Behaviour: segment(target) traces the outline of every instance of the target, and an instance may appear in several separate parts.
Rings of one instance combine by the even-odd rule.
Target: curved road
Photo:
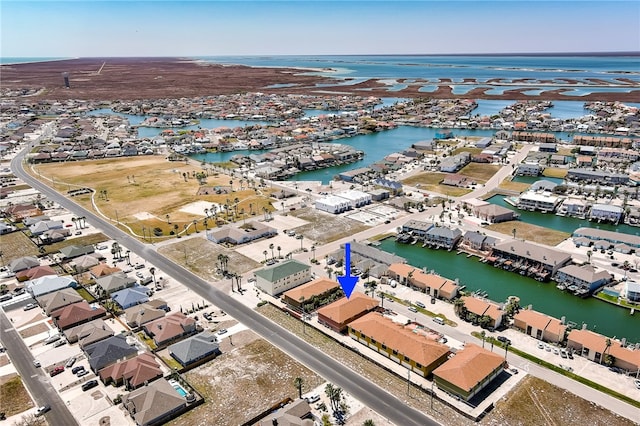
[[[16,176],[47,196],[51,200],[77,215],[85,216],[95,226],[101,229],[128,249],[146,259],[165,273],[217,306],[248,327],[269,342],[331,382],[339,386],[364,404],[383,415],[390,421],[398,425],[434,426],[439,424],[425,414],[407,406],[401,401],[386,391],[278,325],[215,288],[199,277],[172,262],[136,239],[130,236],[92,212],[76,204],[29,175],[23,168],[23,160],[30,147],[27,147],[11,161],[11,169]]]

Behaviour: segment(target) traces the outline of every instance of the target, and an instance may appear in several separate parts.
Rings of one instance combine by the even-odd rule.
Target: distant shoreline
[[[23,59],[36,59],[34,60],[22,61],[4,62],[4,58],[0,57],[0,65],[4,66],[5,65],[17,65],[28,64],[41,63],[56,62],[72,60],[80,59],[79,57],[57,58],[53,58],[23,57],[24,58],[18,57],[8,57],[5,59],[14,59],[18,60]]]

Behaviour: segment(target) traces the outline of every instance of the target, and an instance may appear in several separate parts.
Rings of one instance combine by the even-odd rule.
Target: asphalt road
[[[421,412],[406,406],[403,402],[376,385],[299,338],[293,334],[215,288],[205,281],[159,254],[151,248],[125,233],[107,221],[73,202],[40,182],[24,171],[22,161],[28,150],[28,147],[12,160],[11,169],[15,175],[34,188],[46,195],[48,199],[57,203],[76,215],[86,217],[88,221],[127,248],[153,264],[165,273],[210,302],[214,304],[245,325],[269,342],[314,371],[330,382],[338,386],[397,425],[438,425],[438,423]],[[60,423],[56,422],[51,424],[76,424],[72,423]],[[17,369],[21,373],[28,370]]]
[[[17,331],[12,325],[5,313],[3,309],[0,309],[0,328],[2,335],[2,342],[11,360],[14,364],[28,390],[36,402],[38,406],[49,404],[52,410],[45,414],[49,425],[64,425],[66,426],[79,425],[51,384],[47,375],[41,368],[36,368],[33,364],[33,358],[30,351]]]

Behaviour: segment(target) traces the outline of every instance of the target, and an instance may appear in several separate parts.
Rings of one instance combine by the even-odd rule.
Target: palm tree
[[[516,228],[513,228],[512,231],[513,237],[515,240],[516,236],[516,232],[517,232]]]
[[[278,259],[279,258],[283,257],[281,255],[281,246],[277,246],[277,249],[279,253]]]
[[[78,225],[76,217],[72,217],[71,220],[75,226],[76,229],[78,229]]]
[[[195,232],[197,233],[199,232],[197,228],[197,220],[195,219],[194,218],[193,223]]]
[[[149,270],[149,272],[152,276],[154,284],[154,286],[156,285],[156,281],[155,276],[156,271],[155,267],[150,267]]]
[[[486,334],[485,330],[483,330],[481,331],[482,343],[482,348],[484,349],[485,344],[485,340]]]
[[[205,208],[204,211],[206,217],[209,217],[209,209],[207,208]]]
[[[265,264],[267,261],[267,257],[268,251],[266,250],[264,250],[263,253],[265,257]]]
[[[315,262],[315,255],[316,247],[317,246],[313,245],[311,246],[311,250],[313,254],[313,259]]]
[[[179,226],[178,224],[174,224],[174,233],[178,236],[176,237],[180,237],[179,232],[178,233]]]
[[[301,251],[303,248],[303,239],[304,239],[303,235],[300,235],[301,247]]]
[[[184,224],[183,229],[184,227],[185,235],[186,236],[190,235],[188,233],[188,225],[186,224]]]
[[[272,258],[275,258],[274,253],[274,245],[272,242],[269,246],[270,251],[271,249]]]
[[[167,222],[167,224],[171,225],[169,224],[171,224],[170,219],[170,215],[168,214],[165,215]]]
[[[368,419],[364,421],[363,426],[375,426],[375,424],[373,420],[372,419]]]
[[[602,364],[605,358],[605,355],[611,346],[612,344],[612,342],[610,338],[608,338],[605,340],[605,344],[606,346],[600,361],[600,364]]]
[[[590,263],[591,258],[592,254],[593,254],[591,250],[588,250],[586,254],[588,259],[588,263]]]
[[[300,377],[296,377],[294,380],[294,385],[298,390],[300,400],[302,397],[302,391],[303,379]]]
[[[205,230],[208,230],[208,220],[209,219],[205,218],[203,220],[204,227],[205,225]]]

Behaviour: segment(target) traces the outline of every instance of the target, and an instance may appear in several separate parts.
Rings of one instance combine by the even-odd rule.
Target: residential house
[[[512,210],[498,205],[492,204],[487,204],[483,205],[480,205],[473,208],[473,214],[480,219],[487,222],[492,223],[497,223],[514,220],[518,217],[518,214]]]
[[[319,323],[328,327],[337,332],[342,332],[346,329],[348,324],[358,318],[377,308],[379,304],[378,300],[361,293],[354,291],[349,299],[343,298],[321,308],[317,312]]]
[[[39,221],[29,226],[29,230],[33,236],[39,236],[47,231],[54,230],[61,230],[63,227],[63,221],[58,221],[42,220],[44,221]]]
[[[625,244],[637,251],[640,247],[640,236],[593,228],[589,228],[583,227],[584,228],[579,228],[574,231],[572,237],[574,241],[578,238],[585,238],[595,243],[601,241],[606,242],[606,248],[612,247],[618,244]]]
[[[169,354],[184,367],[192,368],[203,363],[207,362],[221,354],[215,333],[205,331],[173,344],[168,347]]]
[[[26,287],[27,291],[35,298],[50,293],[70,287],[74,288],[78,286],[75,280],[68,276],[46,275],[27,282]]]
[[[470,250],[479,251],[487,251],[492,249],[497,241],[496,237],[491,237],[475,231],[466,231],[462,238],[461,245]]]
[[[137,305],[125,309],[124,315],[127,325],[133,329],[136,329],[151,321],[164,317],[166,313],[164,309],[153,307],[148,302]]]
[[[566,286],[570,286],[574,285],[581,289],[587,290],[591,293],[612,281],[614,276],[605,270],[596,271],[594,267],[589,264],[580,266],[571,264],[560,268],[555,275],[554,279],[556,282],[565,284]]]
[[[491,319],[485,326],[496,328],[500,327],[505,319],[506,314],[499,305],[487,300],[477,298],[468,296],[462,296],[461,299],[464,303],[464,308],[467,313],[467,318],[469,318],[469,314],[474,314],[477,320],[485,316]]]
[[[464,348],[460,350],[450,359],[433,371],[433,376],[436,386],[451,395],[456,396],[465,401],[469,401],[483,389],[487,387],[503,370],[505,363],[504,358],[500,355],[492,352],[472,343],[465,343]]]
[[[508,261],[511,263],[522,264],[537,269],[539,274],[549,274],[552,276],[562,267],[571,262],[571,254],[551,248],[537,245],[529,242],[517,240],[512,240],[496,243],[492,251],[492,256],[504,261]]]
[[[215,243],[228,243],[236,245],[247,243],[262,238],[269,238],[277,235],[278,231],[275,229],[257,221],[249,221],[249,222],[239,227],[235,225],[228,225],[206,232],[207,239]]]
[[[149,289],[143,286],[136,285],[136,286],[128,288],[114,292],[111,296],[112,300],[122,309],[126,309],[149,301]]]
[[[69,305],[83,301],[84,299],[74,288],[65,288],[60,290],[42,295],[36,298],[37,302],[47,315],[56,310]]]
[[[259,422],[257,426],[271,426],[275,425],[286,426],[314,426],[315,424],[309,403],[304,399],[298,399],[270,414]]]
[[[426,273],[419,269],[410,265],[399,263],[394,263],[387,268],[387,276],[403,285],[409,286],[438,298],[450,300],[456,297],[460,288],[458,284],[450,280],[435,274]]]
[[[454,173],[461,169],[465,166],[470,162],[470,152],[461,152],[461,153],[444,158],[441,162],[439,167],[441,172]]]
[[[74,343],[78,341],[80,348],[83,348],[88,345],[90,345],[99,341],[110,337],[114,335],[114,332],[103,319],[96,319],[88,322],[68,329],[64,331],[64,335],[69,343]]]
[[[426,231],[425,242],[428,246],[433,246],[436,248],[443,248],[449,250],[453,250],[462,236],[462,232],[456,228],[450,228],[442,226],[435,226]]]
[[[20,282],[29,280],[33,280],[44,276],[57,275],[57,273],[51,266],[47,265],[42,265],[40,266],[36,266],[32,268],[26,270],[20,271],[16,274],[16,279]]]
[[[356,190],[347,190],[336,193],[335,195],[348,201],[349,209],[353,209],[361,207],[370,204],[372,200],[372,196],[368,193]]]
[[[55,326],[61,330],[65,330],[72,327],[82,324],[95,319],[100,318],[106,315],[106,310],[100,306],[91,306],[85,299],[83,301],[71,304],[58,309],[51,312],[50,316]]]
[[[256,286],[273,297],[281,293],[311,280],[310,266],[296,260],[292,259],[255,271],[256,281]]]
[[[320,198],[315,201],[315,209],[333,214],[339,214],[344,212],[350,209],[350,204],[348,199],[334,195],[327,195],[327,196]]]
[[[127,410],[138,426],[158,426],[166,423],[171,419],[176,417],[187,409],[187,402],[185,397],[180,395],[172,385],[166,379],[162,378],[155,381],[147,386],[138,389],[124,396],[122,400],[123,407]]]
[[[640,283],[630,280],[628,280],[624,283],[623,290],[620,295],[628,300],[627,301],[634,303],[640,303]]]
[[[589,215],[589,220],[603,221],[612,222],[617,224],[621,222],[623,218],[624,214],[624,210],[622,207],[609,204],[594,204],[591,208]]]
[[[567,181],[579,182],[583,181],[588,183],[606,185],[626,185],[629,181],[629,176],[626,174],[612,173],[599,170],[593,170],[590,168],[572,168],[574,169],[569,169],[565,178]]]
[[[606,354],[612,357],[613,366],[632,372],[637,372],[640,368],[640,350],[628,348],[625,341],[619,341],[586,329],[575,329],[570,331],[567,337],[567,347],[571,349],[592,361],[602,364],[606,361]]]
[[[59,250],[61,260],[67,260],[82,256],[83,255],[94,253],[95,249],[92,245],[82,246],[71,245],[64,247]]]
[[[299,286],[284,292],[282,299],[284,303],[296,311],[301,311],[303,300],[306,306],[311,303],[316,308],[320,306],[320,300],[326,300],[329,304],[332,300],[332,296],[337,297],[342,297],[344,295],[338,282],[325,278],[320,278]]]
[[[116,387],[124,384],[126,389],[131,390],[136,389],[142,386],[162,377],[163,373],[159,363],[151,353],[146,352],[121,362],[112,364],[99,371],[99,376],[102,382],[106,385],[111,383]]]
[[[88,360],[89,365],[92,371],[96,374],[104,368],[114,363],[124,361],[137,355],[138,351],[135,345],[130,345],[127,341],[127,337],[123,334],[119,334],[84,347],[83,350]]]
[[[558,214],[572,217],[585,218],[587,213],[590,206],[586,201],[579,198],[568,197],[563,200],[558,209]]]
[[[526,334],[540,340],[555,343],[560,343],[564,341],[567,327],[562,321],[539,312],[529,309],[523,309],[514,315],[514,327],[521,330]]]
[[[29,217],[41,216],[42,212],[38,206],[33,204],[19,204],[7,207],[4,211],[5,215],[10,218],[14,222],[20,222]]]
[[[403,225],[401,229],[401,233],[406,233],[410,234],[418,239],[425,240],[428,232],[428,231],[435,226],[431,223],[415,220],[409,220]]]
[[[533,164],[525,163],[520,163],[516,169],[516,175],[521,176],[539,176],[545,168],[537,163]]]
[[[40,261],[35,257],[29,256],[25,256],[13,260],[9,262],[8,269],[12,272],[17,273],[21,271],[30,269],[35,267],[40,266]]]
[[[529,190],[519,195],[517,202],[517,208],[522,210],[535,211],[540,211],[544,213],[551,212],[555,212],[556,209],[561,200],[559,197],[547,191],[535,191]]]
[[[442,182],[443,185],[454,186],[464,188],[470,185],[474,185],[476,181],[474,181],[467,176],[459,174],[454,173],[452,174],[446,174]]]
[[[373,350],[404,366],[411,371],[425,377],[429,376],[431,372],[446,361],[450,352],[448,347],[411,328],[399,324],[377,312],[369,312],[348,324],[348,335],[353,339]]]
[[[111,275],[122,271],[122,269],[114,266],[110,266],[105,263],[99,263],[89,269],[90,273],[92,274],[94,278],[98,278]],[[87,256],[89,255],[84,255]]]
[[[96,287],[99,287],[108,294],[130,287],[134,286],[136,282],[135,278],[129,277],[124,273],[116,273],[102,277],[96,278]]]
[[[176,312],[166,316],[146,323],[142,326],[147,335],[151,337],[157,346],[163,346],[184,336],[192,334],[196,331],[196,321],[192,318],[187,316],[181,312]]]

